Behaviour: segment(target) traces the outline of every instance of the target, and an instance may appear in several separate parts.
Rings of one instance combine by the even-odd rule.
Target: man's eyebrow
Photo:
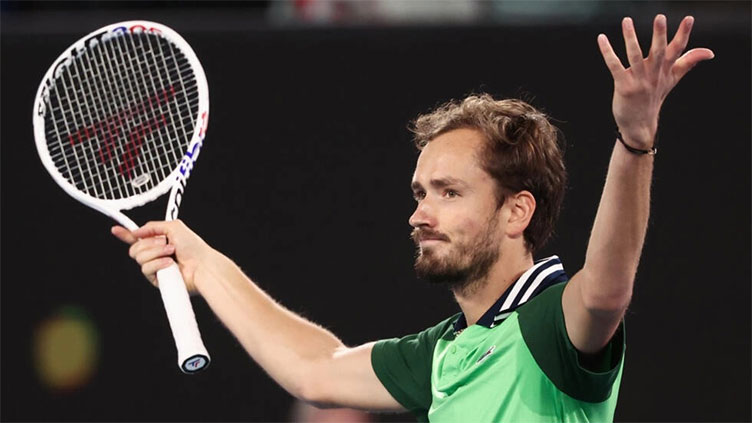
[[[464,186],[468,186],[463,180],[451,177],[447,177],[443,178],[434,179],[430,180],[430,185],[435,188],[443,188],[449,186],[455,185]],[[411,187],[414,191],[416,190],[423,189],[423,186],[418,181],[414,181],[411,183]]]

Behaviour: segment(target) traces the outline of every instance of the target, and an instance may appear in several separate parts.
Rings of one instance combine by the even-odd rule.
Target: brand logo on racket
[[[125,107],[114,114],[105,117],[88,125],[73,129],[67,136],[68,141],[72,147],[91,140],[100,140],[102,145],[97,151],[99,159],[103,165],[107,165],[113,158],[113,153],[118,149],[118,145],[125,143],[120,146],[122,153],[118,167],[119,173],[127,179],[131,179],[133,171],[139,158],[142,145],[150,134],[168,125],[168,115],[162,112],[164,106],[177,102],[177,94],[181,88],[179,84],[169,86],[157,91],[145,100]],[[140,124],[134,126],[138,117]]]
[[[199,121],[199,137],[195,139],[193,144],[182,159],[179,166],[179,173],[176,178],[177,187],[172,204],[167,205],[169,208],[168,215],[172,220],[176,219],[179,207],[182,201],[187,178],[189,177],[195,162],[199,154],[208,124],[208,111],[205,111],[200,114]]]
[[[185,366],[187,370],[192,371],[198,370],[204,367],[206,363],[206,360],[202,357],[197,357],[185,363]]]
[[[180,172],[176,178],[177,188],[175,192],[174,200],[170,207],[169,217],[173,220],[177,218],[178,209],[182,201],[187,178],[188,178],[200,151],[201,145],[201,140],[200,140],[193,145],[192,149],[186,152],[186,156],[182,159],[179,168]]]

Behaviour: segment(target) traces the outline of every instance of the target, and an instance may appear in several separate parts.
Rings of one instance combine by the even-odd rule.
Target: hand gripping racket
[[[150,202],[170,190],[165,220],[176,219],[186,183],[201,149],[208,121],[208,89],[204,72],[193,50],[179,34],[164,25],[145,21],[126,21],[107,26],[85,36],[63,52],[46,73],[38,89],[33,111],[33,122],[36,145],[42,162],[57,184],[78,201],[105,214],[131,231],[139,227],[121,212]],[[161,294],[177,349],[179,366],[184,373],[195,373],[209,365],[210,357],[202,342],[188,294],[177,264],[157,272]]]

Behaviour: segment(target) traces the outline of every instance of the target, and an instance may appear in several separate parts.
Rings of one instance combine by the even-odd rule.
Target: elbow
[[[296,392],[291,392],[296,398],[312,405],[318,406],[318,404],[323,402],[323,396],[319,388],[319,383],[311,378],[307,378],[303,381],[297,386]]]
[[[630,303],[632,298],[634,278],[632,273],[624,277],[615,276],[612,274],[609,278],[590,275],[585,276],[586,283],[581,285],[581,294],[584,307],[593,314],[621,314],[626,310]],[[609,283],[602,283],[607,279]]]
[[[587,295],[583,295],[583,302],[586,310],[595,315],[608,315],[623,314],[628,307],[631,301],[631,290],[623,292],[598,293]]]
[[[298,369],[294,390],[288,391],[298,399],[318,408],[326,408],[341,407],[342,387],[338,377],[339,373],[337,363],[335,359],[339,351],[348,349],[343,345],[339,343],[328,346],[321,352],[310,358],[301,360],[305,364]]]
[[[290,393],[298,399],[318,408],[331,408],[337,406],[335,405],[329,392],[327,377],[318,377],[318,371],[308,371],[296,387],[295,392]]]
[[[331,395],[328,395],[326,391],[322,388],[320,383],[310,383],[310,384],[301,388],[296,398],[308,404],[321,409],[341,407],[333,399]]]

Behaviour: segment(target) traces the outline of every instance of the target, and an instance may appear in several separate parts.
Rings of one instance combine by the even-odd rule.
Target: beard
[[[415,229],[411,235],[418,247],[414,268],[417,276],[430,283],[448,285],[452,290],[467,291],[474,286],[479,286],[487,277],[491,267],[499,258],[499,243],[494,234],[497,224],[496,219],[492,218],[480,235],[467,242],[455,244],[453,248],[442,256],[434,249],[421,250],[418,243],[423,236],[438,236],[446,241],[450,239],[444,235],[425,229]]]

